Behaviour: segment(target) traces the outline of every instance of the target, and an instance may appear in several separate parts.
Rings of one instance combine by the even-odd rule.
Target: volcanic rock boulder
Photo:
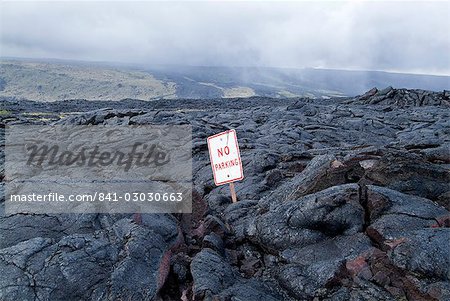
[[[449,212],[446,209],[431,201],[420,197],[405,194],[387,188],[369,185],[367,188],[367,206],[371,222],[367,229],[368,235],[378,243],[382,247],[389,248],[389,242],[404,238],[410,231],[426,228],[430,228],[438,224],[439,220],[449,216]]]
[[[431,163],[424,160],[419,155],[392,150],[385,152],[381,158],[375,161],[372,167],[368,169],[365,175],[366,181],[376,185],[383,186],[409,194],[421,196],[436,201],[443,194],[449,191],[450,173],[446,167]],[[448,207],[448,204],[442,203],[440,204]]]
[[[450,261],[448,244],[448,240],[450,236],[450,228],[434,228],[430,229],[422,229],[413,231],[391,251],[389,253],[390,260],[397,266],[403,269],[411,271],[422,275],[426,277],[446,281],[450,280]]]
[[[323,298],[330,295],[341,287],[351,283],[350,279],[353,271],[351,267],[348,263],[373,249],[369,239],[362,232],[354,235],[331,238],[315,244],[312,244],[302,248],[296,248],[295,246],[282,252],[283,263],[280,266],[277,276],[281,286],[287,290],[294,298],[306,299],[317,297]],[[368,267],[363,270],[363,267],[357,271],[365,279],[370,279],[372,275]]]
[[[160,217],[162,232],[155,232],[158,228],[151,229],[142,225],[137,225],[129,219],[121,219],[114,223],[109,231],[97,231],[93,233],[68,235],[59,240],[39,237],[23,241],[13,246],[0,250],[0,269],[5,272],[0,273],[0,300],[65,300],[69,299],[100,300],[116,300],[127,296],[127,300],[153,300],[164,282],[170,267],[170,246],[176,243],[177,239],[176,225],[169,219],[163,222]],[[170,235],[166,232],[171,222],[174,232]]]
[[[392,87],[388,87],[379,91],[377,88],[371,89],[361,96],[355,98],[355,102],[366,104],[374,104],[393,105],[402,107],[407,106],[416,106],[439,105],[450,106],[450,103],[448,95],[448,91],[438,92],[434,92],[417,89],[410,90],[404,89],[393,89]]]
[[[414,300],[445,300],[450,296],[448,239],[450,238],[450,228],[446,227],[446,220],[450,217],[450,213],[438,204],[424,198],[403,193],[383,187],[369,185],[366,192],[367,204],[367,212],[369,223],[366,232],[378,248],[357,258],[359,262],[369,266],[373,276],[370,280],[389,291],[395,298],[406,298]]]
[[[268,301],[284,300],[280,294],[271,290],[269,286],[262,281],[255,279],[248,280],[243,278],[227,263],[225,259],[216,252],[209,248],[205,248],[194,257],[191,266],[191,271],[193,278],[193,291],[195,300],[270,300]]]
[[[346,185],[335,186],[293,201],[284,202],[274,201],[269,211],[260,215],[256,219],[253,231],[256,239],[261,246],[276,251],[284,250],[292,246],[302,247],[311,244],[319,242],[328,238],[340,235],[351,235],[362,231],[364,222],[364,210],[359,201],[359,186],[356,184],[344,184]]]

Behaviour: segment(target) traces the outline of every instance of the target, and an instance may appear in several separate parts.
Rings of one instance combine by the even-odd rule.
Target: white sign
[[[207,139],[211,165],[214,177],[214,181],[217,186],[243,179],[243,171],[237,139],[236,132],[234,129],[208,137]]]

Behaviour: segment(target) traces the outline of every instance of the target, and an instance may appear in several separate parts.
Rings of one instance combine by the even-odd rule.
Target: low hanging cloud
[[[159,64],[221,66],[267,66],[297,68],[308,67],[377,70],[450,75],[450,40],[448,16],[450,12],[450,2],[274,2],[185,2],[1,2],[1,56],[37,58],[52,58],[137,63],[147,66]]]

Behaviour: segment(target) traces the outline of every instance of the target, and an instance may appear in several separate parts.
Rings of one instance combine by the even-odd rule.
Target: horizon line
[[[66,59],[62,58],[42,57],[37,58],[35,57],[26,57],[4,56],[0,55],[0,59],[13,60],[56,61],[78,63],[83,63],[102,64],[106,65],[110,64],[112,65],[117,64],[132,67],[148,68],[157,67],[172,67],[211,68],[243,68],[280,69],[303,70],[309,70],[307,69],[318,70],[343,71],[348,72],[372,72],[387,73],[409,75],[415,75],[443,77],[450,77],[450,74],[440,73],[428,73],[409,71],[410,72],[394,70],[369,69],[347,68],[319,67],[314,67],[310,66],[304,67],[269,66],[253,66],[249,65],[245,66],[227,65],[193,65],[185,64],[187,65],[173,64],[147,64],[150,66],[145,67],[146,63],[115,61],[107,61],[75,59],[68,58]]]

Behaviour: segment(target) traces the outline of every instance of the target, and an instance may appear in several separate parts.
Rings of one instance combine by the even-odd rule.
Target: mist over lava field
[[[42,101],[51,101],[73,99],[100,100],[112,100],[131,99],[146,100],[187,98],[202,99],[248,97],[257,96],[279,98],[303,97],[312,98],[321,98],[353,96],[361,94],[374,87],[383,88],[389,86],[397,88],[413,88],[436,91],[441,91],[449,87],[450,76],[442,76],[407,74],[372,71],[355,71],[316,69],[259,68],[255,67],[211,67],[165,66],[147,67],[138,65],[113,63],[98,63],[74,61],[51,60],[0,59],[0,97],[11,97]]]

